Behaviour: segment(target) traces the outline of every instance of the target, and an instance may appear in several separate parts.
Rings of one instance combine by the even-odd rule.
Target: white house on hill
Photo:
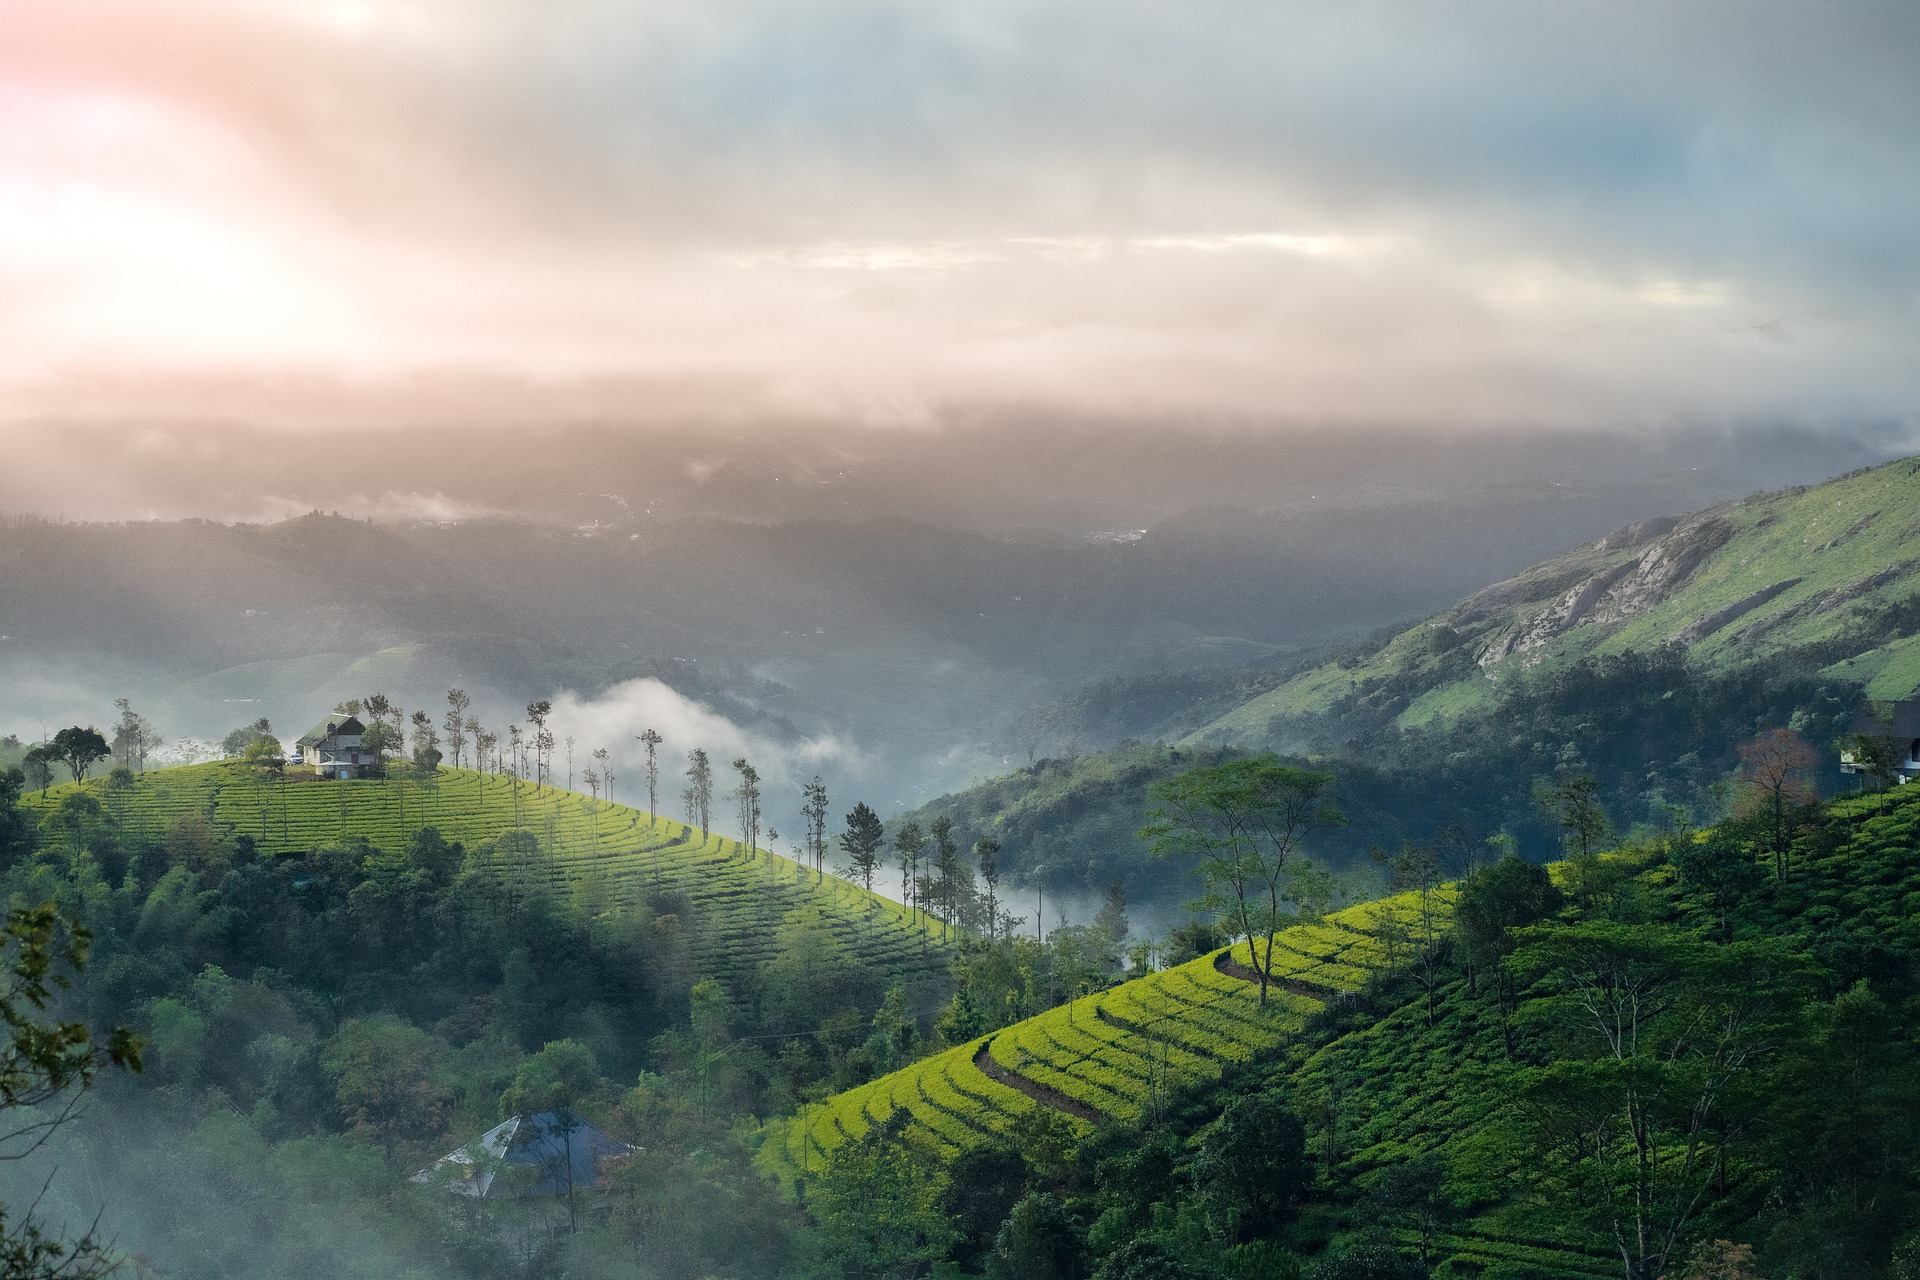
[[[1920,700],[1902,700],[1880,709],[1869,707],[1856,714],[1849,730],[1849,737],[1841,752],[1841,770],[1848,775],[1865,775],[1885,769],[1893,782],[1904,784],[1920,776]]]
[[[345,779],[362,777],[372,759],[371,753],[363,753],[361,745],[365,727],[355,716],[337,714],[323,721],[300,738],[296,744],[300,764],[313,769],[324,776]]]

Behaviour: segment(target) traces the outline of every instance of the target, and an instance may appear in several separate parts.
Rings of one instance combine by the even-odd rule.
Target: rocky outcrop
[[[1644,614],[1655,608],[1704,561],[1733,537],[1732,524],[1710,511],[1688,519],[1671,532],[1650,544],[1637,561],[1633,571],[1611,587],[1591,615],[1596,623],[1618,622]]]
[[[1800,583],[1802,579],[1797,577],[1770,585],[1722,608],[1714,610],[1698,619],[1675,635],[1675,642],[1690,645],[1722,629],[1734,621],[1777,597]]]
[[[1520,653],[1540,648],[1582,624],[1613,624],[1647,613],[1665,601],[1696,569],[1733,537],[1734,529],[1715,509],[1672,523],[1666,532],[1653,538],[1638,557],[1584,577],[1570,585],[1551,603],[1512,629],[1493,637],[1477,658],[1483,669]],[[1595,546],[1600,548],[1613,539],[1635,538],[1637,528],[1658,526],[1658,521],[1645,521],[1618,531]],[[1458,617],[1472,598],[1455,611]]]

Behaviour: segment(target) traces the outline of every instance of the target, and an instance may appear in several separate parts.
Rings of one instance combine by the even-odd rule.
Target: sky
[[[235,422],[311,430],[344,425],[821,422],[922,426],[1008,405],[1097,416],[1291,424],[1655,429],[1723,424],[1898,431],[1920,423],[1920,6],[1843,0],[1542,4],[1534,0],[1187,0],[10,0],[0,6],[0,432],[74,422]]]

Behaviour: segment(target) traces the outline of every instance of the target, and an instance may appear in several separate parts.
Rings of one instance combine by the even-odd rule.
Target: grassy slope
[[[1417,895],[1403,895],[1338,911],[1323,923],[1295,926],[1276,935],[1275,972],[1287,986],[1272,990],[1263,1009],[1254,983],[1215,966],[1223,958],[1248,961],[1246,943],[1072,1002],[941,1053],[805,1109],[798,1116],[770,1125],[759,1157],[763,1170],[788,1181],[814,1167],[832,1150],[902,1108],[909,1114],[908,1138],[943,1156],[1008,1134],[1041,1107],[1052,1106],[1083,1134],[1097,1116],[1136,1124],[1167,1103],[1176,1091],[1211,1079],[1283,1044],[1329,1001],[1361,987],[1384,954],[1373,927],[1383,911],[1408,920],[1418,909]],[[1434,928],[1445,928],[1445,891],[1430,898]],[[1024,1092],[1015,1078],[1037,1087]]]
[[[1682,641],[1700,662],[1715,668],[1822,645],[1853,651],[1827,655],[1836,673],[1867,680],[1871,697],[1904,698],[1920,687],[1920,651],[1909,636],[1871,636],[1850,640],[1874,609],[1910,599],[1920,588],[1920,461],[1902,460],[1811,487],[1764,495],[1689,517],[1670,533],[1629,546],[1613,538],[1584,546],[1494,587],[1395,637],[1373,653],[1317,666],[1217,718],[1190,736],[1190,741],[1261,741],[1273,720],[1324,714],[1344,695],[1371,682],[1404,681],[1415,694],[1401,723],[1415,724],[1485,703],[1505,668]],[[1780,593],[1704,634],[1686,632],[1776,586]],[[1684,556],[1690,546],[1708,549],[1688,571],[1660,582],[1659,566]],[[1584,592],[1591,597],[1572,617],[1564,616]]]
[[[508,777],[444,768],[435,782],[300,780],[275,785],[233,761],[142,773],[130,788],[116,789],[100,778],[27,795],[22,807],[41,816],[50,839],[60,840],[57,815],[65,798],[81,790],[96,799],[130,838],[160,839],[180,816],[199,813],[227,836],[250,836],[264,855],[295,855],[358,835],[384,851],[400,851],[414,831],[428,824],[471,848],[519,825],[538,835],[544,856],[536,866],[554,888],[600,881],[616,903],[637,906],[640,895],[682,894],[695,909],[691,949],[701,971],[728,981],[766,954],[765,942],[783,922],[810,907],[847,953],[906,981],[943,975],[949,955],[900,904],[832,877],[820,877],[794,861],[713,835],[703,840],[684,825],[551,786],[517,786]]]
[[[1214,955],[1116,987],[927,1059],[769,1126],[758,1160],[764,1171],[789,1180],[899,1107],[909,1112],[908,1137],[939,1156],[1010,1133],[1047,1104],[987,1078],[973,1063],[983,1047],[999,1066],[1071,1100],[1054,1106],[1081,1108],[1132,1126],[1147,1121],[1162,1091],[1220,1080],[1227,1066],[1251,1062],[1314,1120],[1316,1154],[1330,1114],[1339,1136],[1341,1186],[1365,1185],[1370,1173],[1431,1152],[1448,1159],[1468,1148],[1484,1151],[1502,1116],[1506,1065],[1497,1013],[1485,989],[1475,994],[1451,965],[1435,992],[1432,1016],[1420,991],[1389,985],[1314,1029],[1306,1020],[1340,992],[1358,991],[1387,964],[1378,922],[1390,911],[1404,927],[1419,916],[1418,896],[1405,893],[1275,935],[1293,988],[1257,1009],[1252,983],[1217,970]],[[1807,946],[1843,925],[1847,936],[1912,954],[1920,941],[1920,785],[1835,801],[1827,836],[1802,842],[1788,888],[1763,887],[1735,914],[1737,935],[1782,937]],[[1619,1274],[1619,1260],[1608,1248],[1510,1191],[1515,1179],[1483,1168],[1472,1209],[1435,1238],[1436,1262],[1452,1260],[1455,1274],[1514,1267],[1529,1275],[1575,1278]],[[1680,929],[1703,928],[1711,916],[1657,859],[1638,875],[1650,912]],[[1753,1194],[1735,1176],[1726,1203],[1706,1207],[1696,1231],[1739,1233],[1742,1198]],[[1446,888],[1433,899],[1433,928],[1446,928]],[[1644,865],[1642,854],[1617,855],[1628,868]],[[1228,1088],[1256,1087],[1255,1077],[1240,1075]],[[1080,1113],[1069,1122],[1082,1135],[1092,1126]],[[1229,953],[1245,961],[1244,942]]]

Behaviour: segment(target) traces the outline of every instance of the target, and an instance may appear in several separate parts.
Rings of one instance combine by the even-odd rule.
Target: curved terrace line
[[[1041,1104],[1096,1124],[1104,1121],[1107,1117],[1096,1109],[1055,1089],[1028,1078],[1002,1065],[993,1059],[990,1051],[993,1040],[989,1039],[980,1045],[973,1058],[974,1066],[992,1080],[1021,1093]]]

